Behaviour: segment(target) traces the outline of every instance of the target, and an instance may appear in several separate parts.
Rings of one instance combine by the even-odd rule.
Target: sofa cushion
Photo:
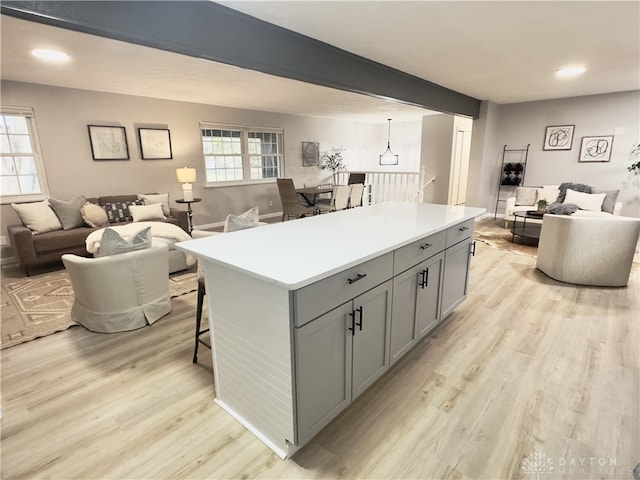
[[[163,212],[162,203],[155,203],[157,204],[143,205],[130,205],[129,208],[134,222],[146,221],[161,220],[166,218]]]
[[[128,239],[123,238],[119,233],[112,229],[107,227],[102,234],[98,256],[100,257],[119,254],[127,252],[139,250],[151,247],[152,238],[151,233],[151,227],[148,226],[134,234]]]
[[[160,203],[162,206],[163,213],[166,217],[170,216],[169,197],[169,193],[165,193],[163,194],[137,194],[137,198],[143,201],[145,205],[150,205]]]
[[[542,200],[546,200],[548,204],[554,203],[559,195],[559,189],[555,186],[550,187],[545,186],[537,189],[537,201]]]
[[[103,207],[94,203],[89,202],[85,202],[81,209],[81,214],[82,218],[86,225],[93,227],[100,227],[108,225],[109,221],[108,216],[106,212]]]
[[[571,189],[567,189],[564,203],[576,205],[579,209],[584,210],[594,211],[598,212],[602,210],[602,204],[605,198],[606,194],[592,194],[575,191]]]
[[[84,247],[86,237],[95,229],[90,227],[81,227],[71,230],[64,230],[60,229],[56,231],[52,231],[45,234],[33,236],[34,248],[37,254],[41,254],[56,251],[70,251],[75,250],[79,247]]]
[[[49,202],[59,220],[62,225],[63,230],[68,230],[79,227],[84,226],[84,221],[81,214],[81,209],[87,199],[83,196],[79,196],[71,200],[61,200],[50,198]]]
[[[62,224],[51,207],[48,201],[44,200],[39,202],[25,203],[20,204],[12,203],[11,207],[15,210],[23,224],[33,232],[37,234],[60,230],[62,229]]]
[[[258,205],[239,215],[229,214],[226,219],[223,232],[231,232],[256,227],[259,223],[259,214]]]
[[[515,205],[527,205],[532,206],[536,204],[537,194],[537,189],[530,187],[516,187],[516,200]]]
[[[112,203],[110,202],[105,203],[103,206],[106,212],[110,223],[115,223],[130,222],[134,220],[129,209],[129,205],[142,205],[143,201],[135,199],[137,200],[121,202],[117,201]]]
[[[605,212],[613,214],[619,193],[619,190],[603,190],[594,188],[592,191],[593,194],[599,194],[604,193],[606,196],[602,205],[601,210]]]

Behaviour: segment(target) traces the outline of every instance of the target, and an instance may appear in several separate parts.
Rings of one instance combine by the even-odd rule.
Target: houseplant
[[[634,145],[630,153],[630,156],[633,163],[628,167],[628,171],[632,172],[636,175],[640,175],[640,143],[635,145]]]
[[[342,147],[331,147],[331,150],[329,152],[325,152],[322,157],[321,169],[330,169],[333,173],[333,182],[335,186],[338,182],[338,172],[345,169],[344,158],[341,152],[344,152],[345,148],[341,146]]]
[[[540,212],[545,212],[548,203],[547,200],[543,199],[541,199],[537,201],[537,211]]]

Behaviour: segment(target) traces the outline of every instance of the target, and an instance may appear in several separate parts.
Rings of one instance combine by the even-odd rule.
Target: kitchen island
[[[217,403],[284,459],[305,444],[383,374],[395,362],[450,313],[466,296],[469,263],[473,252],[473,220],[486,211],[480,208],[397,202],[391,202],[178,243],[175,247],[196,256],[202,263],[206,285]]]

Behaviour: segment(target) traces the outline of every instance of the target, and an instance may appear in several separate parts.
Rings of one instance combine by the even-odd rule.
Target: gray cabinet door
[[[449,248],[445,252],[445,258],[443,284],[441,318],[443,319],[456,308],[457,305],[466,297],[468,273],[470,262],[470,250],[473,239],[469,238]]]
[[[388,369],[389,363],[388,340],[391,309],[392,281],[390,280],[353,300],[353,304],[355,315],[355,331],[353,337],[352,396],[353,400],[368,387]]]
[[[392,365],[408,351],[414,344],[416,340],[416,298],[419,280],[422,276],[423,267],[418,265],[393,278],[393,299],[390,331],[390,361]]]
[[[351,325],[349,314],[352,310],[352,302],[348,302],[296,330],[296,379],[298,444],[303,444],[310,439],[351,402],[351,380],[352,334],[347,328]]]
[[[440,317],[440,295],[445,254],[443,252],[433,257],[419,266],[417,291],[416,300],[416,338],[419,339],[425,335],[438,324]]]

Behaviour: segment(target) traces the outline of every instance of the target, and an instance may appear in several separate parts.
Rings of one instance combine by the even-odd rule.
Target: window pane
[[[21,116],[4,116],[7,130],[8,133],[13,134],[18,134],[29,135],[29,132],[26,118]]]
[[[34,157],[15,157],[15,164],[18,175],[37,175],[36,165]]]
[[[30,140],[29,136],[23,135],[9,135],[9,139],[12,153],[32,153],[32,149]]]
[[[22,175],[18,177],[21,193],[26,194],[32,194],[40,192],[40,188],[37,176],[35,175]]]
[[[0,119],[0,153],[1,157],[0,169],[2,190],[0,194],[4,196],[19,195],[29,195],[42,193],[41,183],[39,179],[40,165],[33,149],[34,139],[31,138],[29,122],[33,121],[32,117],[12,114],[1,114]]]
[[[0,176],[1,182],[0,184],[2,188],[1,195],[16,195],[20,194],[19,186],[18,184],[17,177],[11,176]]]
[[[8,135],[3,134],[1,135],[0,136],[0,152],[5,153],[11,153],[9,139]]]
[[[16,172],[15,169],[13,161],[13,157],[4,157],[1,159],[0,168],[0,175],[15,175]]]

